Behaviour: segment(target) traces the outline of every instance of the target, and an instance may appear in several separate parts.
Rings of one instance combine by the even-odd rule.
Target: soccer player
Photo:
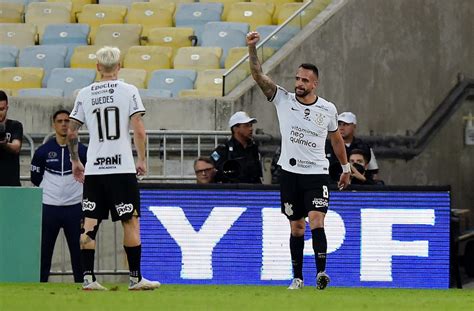
[[[338,130],[337,111],[335,105],[316,95],[319,73],[317,67],[312,64],[301,64],[296,73],[295,88],[294,94],[275,84],[263,71],[257,55],[256,45],[260,38],[259,32],[249,32],[246,39],[249,51],[249,59],[251,72],[253,77],[269,101],[275,105],[279,121],[281,136],[281,153],[278,163],[282,168],[280,180],[281,208],[289,221],[291,230],[290,243],[290,250],[294,277],[288,289],[300,289],[304,286],[302,270],[305,226],[305,217],[309,216],[309,225],[311,230],[317,270],[316,282],[318,289],[324,289],[331,280],[325,271],[326,263],[327,242],[324,226],[324,219],[328,209],[329,201],[328,182],[329,184],[328,163],[324,152],[325,140],[328,134],[337,157],[342,165],[343,172],[338,183],[339,189],[344,189],[349,183],[350,172],[351,168],[347,160],[344,142]]]
[[[84,277],[83,290],[107,290],[97,282],[94,273],[95,240],[101,220],[107,219],[110,210],[112,221],[121,221],[124,229],[124,247],[128,261],[130,273],[130,281],[129,290],[151,290],[159,287],[160,283],[143,278],[140,271],[141,245],[139,225],[140,203],[138,186],[136,174],[143,176],[146,172],[145,151],[146,135],[142,116],[145,110],[136,87],[117,80],[118,73],[120,69],[120,50],[115,47],[103,47],[97,51],[97,69],[101,76],[101,80],[79,91],[70,119],[68,134],[68,145],[71,155],[72,169],[75,179],[84,183],[82,207],[84,218],[84,223],[80,240]],[[87,157],[85,169],[78,156],[78,130],[85,122],[90,134]],[[138,158],[134,165],[129,132],[130,124],[134,132],[134,142]]]

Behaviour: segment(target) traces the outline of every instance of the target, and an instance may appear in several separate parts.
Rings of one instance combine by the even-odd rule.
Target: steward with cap
[[[211,153],[210,157],[214,163],[217,170],[215,178],[216,182],[229,183],[245,183],[262,184],[262,172],[261,159],[258,147],[253,140],[253,123],[257,122],[256,118],[251,118],[245,111],[240,111],[233,114],[229,120],[229,126],[233,135],[224,145],[220,145]]]

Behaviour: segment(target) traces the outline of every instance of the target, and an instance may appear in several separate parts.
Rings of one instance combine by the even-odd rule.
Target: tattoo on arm
[[[70,120],[68,132],[68,141],[67,143],[71,158],[71,160],[79,160],[78,143],[78,129],[80,128],[81,124],[73,120]]]
[[[268,76],[263,73],[261,65],[257,55],[257,51],[255,46],[251,46],[249,49],[249,62],[252,75],[254,79],[257,83],[267,98],[272,97],[275,93],[276,89],[276,85]]]

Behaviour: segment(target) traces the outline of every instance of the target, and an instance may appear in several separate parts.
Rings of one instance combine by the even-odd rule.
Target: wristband
[[[342,172],[345,173],[350,173],[351,171],[351,167],[350,163],[346,163],[345,165],[341,165],[342,169]]]

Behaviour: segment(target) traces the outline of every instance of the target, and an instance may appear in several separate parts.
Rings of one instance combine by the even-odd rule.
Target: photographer
[[[229,126],[232,132],[232,136],[224,145],[220,145],[211,153],[210,157],[213,161],[217,170],[215,178],[216,182],[229,183],[243,183],[262,184],[262,169],[260,159],[260,154],[257,146],[252,139],[253,135],[253,123],[257,122],[256,118],[251,118],[246,112],[240,111],[232,115],[229,121]]]
[[[19,154],[21,149],[23,134],[23,126],[19,121],[13,120],[7,118],[8,106],[8,98],[5,92],[0,90],[0,173],[0,186],[21,186],[20,179],[20,171]]]

